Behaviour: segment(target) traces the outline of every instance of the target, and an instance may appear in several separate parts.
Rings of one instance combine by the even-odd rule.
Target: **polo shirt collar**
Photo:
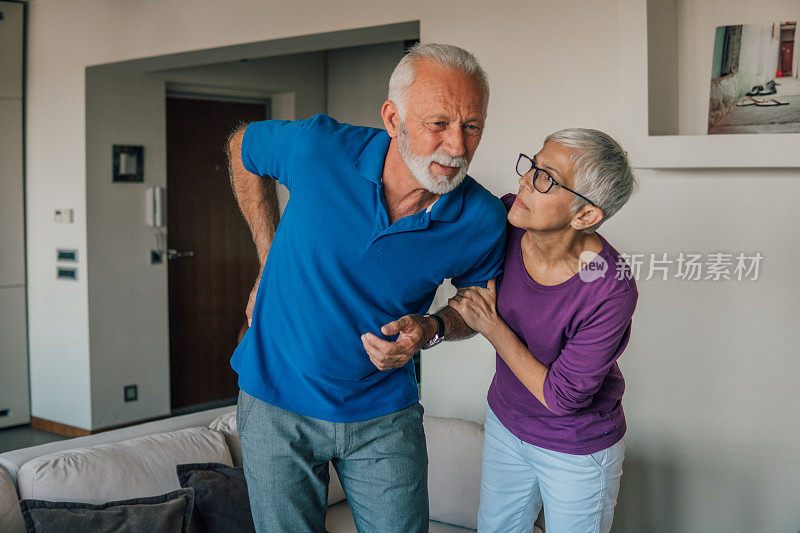
[[[362,151],[355,163],[356,168],[362,176],[376,184],[381,184],[381,180],[385,161],[391,138],[384,129],[371,138]]]
[[[385,130],[375,135],[367,144],[355,163],[356,168],[363,177],[380,186],[382,182],[382,174],[391,138]],[[461,212],[466,182],[472,179],[468,174],[459,186],[452,191],[440,197],[433,205],[429,213],[432,220],[451,222],[457,220]]]

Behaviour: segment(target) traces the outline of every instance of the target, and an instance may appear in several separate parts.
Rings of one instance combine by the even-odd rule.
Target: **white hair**
[[[489,93],[488,79],[485,72],[476,59],[471,53],[463,49],[452,45],[431,43],[417,43],[408,50],[406,54],[399,62],[392,73],[389,83],[388,98],[397,106],[401,120],[405,120],[407,108],[408,90],[415,80],[416,68],[420,61],[430,61],[451,69],[479,79],[483,89],[483,99],[484,111],[488,105]]]
[[[604,222],[613,216],[628,200],[639,186],[634,175],[626,152],[612,137],[598,130],[577,128],[561,130],[550,135],[545,139],[545,143],[552,141],[570,150],[570,158],[573,164],[574,182],[574,190],[587,198],[603,211],[604,216],[600,223],[582,230],[587,233],[592,233]],[[573,216],[588,202],[576,196],[572,206]]]

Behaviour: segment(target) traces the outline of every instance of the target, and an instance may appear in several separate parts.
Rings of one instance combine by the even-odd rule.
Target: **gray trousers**
[[[273,406],[240,391],[237,414],[238,431],[242,445],[244,466],[254,523],[258,532],[324,532],[329,478],[328,462],[332,462],[346,494],[359,533],[412,533],[428,531],[427,451],[422,421],[423,407],[418,403],[398,412],[359,422],[335,423],[307,417]]]

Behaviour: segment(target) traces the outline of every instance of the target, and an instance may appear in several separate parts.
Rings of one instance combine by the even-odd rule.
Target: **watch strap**
[[[434,336],[423,346],[422,345],[422,349],[428,349],[441,343],[444,339],[444,335],[445,325],[444,320],[440,317],[434,314],[423,314],[422,317],[429,317],[434,319],[437,325],[437,330]]]

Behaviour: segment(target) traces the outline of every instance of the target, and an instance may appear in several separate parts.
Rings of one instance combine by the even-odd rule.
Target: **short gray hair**
[[[637,181],[626,153],[616,140],[605,133],[591,129],[573,128],[561,130],[550,135],[545,139],[545,143],[552,141],[570,150],[570,158],[573,164],[574,182],[574,190],[589,199],[603,211],[604,216],[601,222],[582,231],[592,233],[603,223],[621,209],[638,187]],[[588,202],[576,196],[571,209],[574,215]]]
[[[401,119],[405,120],[407,108],[408,90],[415,80],[416,68],[420,61],[429,61],[479,79],[483,89],[483,97],[484,111],[488,105],[489,97],[489,88],[488,79],[485,72],[476,59],[471,53],[454,45],[430,43],[418,43],[410,48],[394,69],[389,82],[388,99],[395,103],[398,109]]]

